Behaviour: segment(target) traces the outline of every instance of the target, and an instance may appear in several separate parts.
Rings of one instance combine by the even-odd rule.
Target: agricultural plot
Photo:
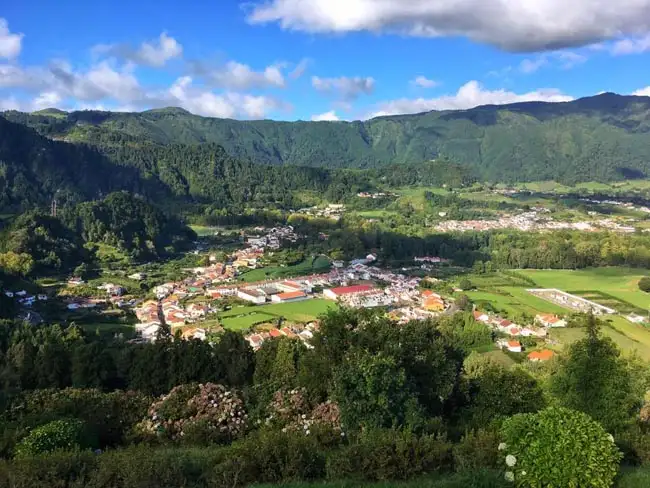
[[[301,262],[291,266],[279,267],[269,267],[261,268],[246,272],[241,276],[241,280],[248,283],[262,281],[270,279],[277,279],[312,274],[325,273],[329,271],[331,266],[329,260],[323,256],[318,256],[315,258],[308,258]]]
[[[605,292],[597,290],[570,290],[567,292],[587,300],[592,301],[607,307],[614,309],[623,314],[632,314],[630,313],[645,315],[648,311],[628,302]]]
[[[233,330],[244,330],[261,323],[277,321],[281,317],[291,322],[297,322],[304,323],[313,320],[331,308],[336,306],[333,302],[322,299],[312,299],[299,302],[245,307],[236,307],[219,315],[221,325],[225,328]]]

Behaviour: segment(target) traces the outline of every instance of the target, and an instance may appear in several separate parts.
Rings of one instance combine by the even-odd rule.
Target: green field
[[[575,294],[616,309],[625,314],[632,312],[646,313],[650,304],[650,296],[638,289],[637,282],[643,275],[639,269],[619,268],[599,268],[573,271],[569,270],[518,270],[514,276],[503,273],[473,276],[468,277],[478,290],[466,292],[479,308],[485,303],[489,302],[497,309],[506,312],[510,317],[523,313],[533,316],[542,313],[569,314],[570,310],[531,295],[526,290],[533,287],[546,288],[555,288]],[[620,315],[604,317],[608,322],[602,333],[612,338],[624,352],[636,352],[643,358],[650,361],[650,329],[638,324],[633,324]],[[561,329],[552,331],[551,336],[564,346],[584,336],[584,331],[579,329]],[[535,285],[525,282],[526,278],[534,280]]]
[[[582,270],[523,270],[519,272],[529,277],[535,281],[540,288],[557,288],[570,293],[574,291],[584,292],[589,291],[601,292],[621,300],[646,311],[650,308],[650,295],[638,289],[637,285],[640,278],[646,274],[641,270],[637,269],[608,267]]]
[[[308,322],[315,319],[329,309],[336,306],[334,302],[321,299],[312,299],[304,301],[290,303],[265,305],[259,306],[237,307],[225,312],[219,314],[220,323],[225,328],[233,330],[245,330],[256,324],[269,321],[274,321],[281,317],[292,322]]]
[[[248,282],[255,282],[273,279],[285,278],[289,277],[322,273],[328,272],[330,268],[330,260],[323,256],[319,256],[314,259],[309,258],[295,265],[282,267],[266,267],[253,270],[246,272],[240,277],[241,281]]]

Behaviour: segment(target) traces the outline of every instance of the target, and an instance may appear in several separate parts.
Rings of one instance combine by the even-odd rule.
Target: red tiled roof
[[[337,295],[342,295],[358,293],[369,291],[374,289],[374,287],[370,285],[353,285],[355,286],[340,287],[334,288],[330,290]]]
[[[275,338],[279,337],[283,335],[278,329],[271,329],[269,332],[270,336]]]
[[[285,300],[297,298],[301,298],[307,296],[305,292],[299,291],[296,291],[292,292],[288,292],[277,295],[281,300]]]
[[[509,341],[508,344],[508,346],[513,348],[520,347],[521,347],[521,343],[518,341]]]

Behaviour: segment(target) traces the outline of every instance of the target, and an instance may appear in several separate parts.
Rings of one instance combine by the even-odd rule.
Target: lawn
[[[638,289],[637,283],[644,274],[640,269],[607,267],[605,268],[594,268],[583,270],[523,270],[519,272],[531,278],[542,288],[557,288],[567,292],[592,290],[610,295],[644,310],[650,309],[650,295]]]
[[[268,267],[252,270],[245,273],[241,276],[241,280],[245,282],[253,282],[290,277],[322,273],[328,272],[330,268],[330,262],[325,256],[319,256],[314,259],[310,258],[294,265],[282,267]]]
[[[315,319],[329,309],[336,306],[334,302],[329,301],[322,299],[312,299],[304,301],[289,303],[264,305],[260,306],[236,307],[228,311],[219,314],[220,321],[223,327],[233,330],[244,330],[249,328],[253,325],[264,322],[277,320],[279,317],[283,317],[287,320],[293,322],[308,322]]]
[[[628,322],[623,317],[610,317],[611,321],[608,326],[602,327],[602,334],[607,337],[610,337],[619,347],[625,354],[637,353],[643,360],[650,361],[650,333],[645,329],[635,330],[636,326]],[[585,336],[585,330],[576,328],[563,328],[550,330],[550,337],[559,342],[558,349],[561,349],[582,338]]]
[[[482,302],[490,302],[496,309],[505,311],[510,315],[515,315],[523,313],[534,316],[541,313],[554,313],[565,314],[567,310],[559,306],[536,297],[527,292],[525,288],[513,287],[501,287],[486,291],[481,290],[466,292],[470,299],[480,307]]]
[[[508,368],[516,364],[516,362],[502,350],[494,350],[488,352],[482,353],[482,356],[490,359],[506,368]]]

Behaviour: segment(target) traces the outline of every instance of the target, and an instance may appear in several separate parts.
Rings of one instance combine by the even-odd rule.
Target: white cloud
[[[424,76],[418,76],[413,80],[411,82],[412,85],[421,88],[433,88],[437,86],[439,86],[439,82],[435,81],[436,80],[429,79]]]
[[[633,38],[624,39],[614,42],[610,49],[611,54],[616,55],[638,54],[650,50],[650,34],[642,37],[631,39]]]
[[[264,88],[268,87],[283,88],[287,85],[282,70],[284,64],[276,64],[268,66],[262,71],[255,71],[248,65],[234,61],[229,61],[223,66],[216,69],[209,69],[205,67],[200,63],[194,63],[193,73],[198,77],[203,78],[214,86],[234,90],[244,90],[254,88]]]
[[[504,0],[256,0],[248,16],[248,22],[255,24],[276,22],[286,29],[323,33],[339,33],[361,31],[406,33],[415,36],[463,36],[515,52],[547,50],[586,45],[626,35],[642,35],[650,31],[650,0],[571,0],[530,0],[524,1]]]
[[[525,59],[520,63],[519,68],[520,71],[525,74],[529,74],[533,73],[537,71],[548,63],[548,60],[544,57],[539,57],[535,59]]]
[[[317,90],[321,92],[333,94],[344,101],[349,101],[354,100],[363,94],[370,94],[374,91],[375,81],[372,77],[350,77],[328,78],[321,78],[317,76],[312,76],[312,86]]]
[[[646,96],[650,97],[650,86],[647,86],[647,87],[637,90],[636,91],[632,93],[632,95],[637,96]]]
[[[312,122],[313,121],[339,121],[340,119],[334,110],[320,114],[315,115],[311,117]]]
[[[389,101],[378,104],[376,111],[371,114],[367,118],[379,116],[425,112],[433,110],[453,110],[466,109],[484,105],[497,105],[531,101],[562,102],[570,101],[574,99],[556,89],[545,89],[519,94],[504,90],[487,90],[478,81],[470,81],[461,87],[455,95],[448,95],[436,98],[401,99]]]
[[[565,69],[570,69],[587,61],[587,57],[581,54],[571,51],[554,51],[556,52],[547,53],[540,55],[532,59],[524,59],[519,65],[519,71],[525,74],[531,74],[537,72],[540,68],[552,65],[559,65],[560,68]]]
[[[137,50],[126,44],[106,44],[94,46],[91,50],[98,55],[102,55],[113,56],[128,60],[137,64],[147,66],[159,68],[164,66],[169,60],[182,57],[183,51],[182,45],[174,38],[163,32],[156,41],[143,42]]]
[[[20,53],[22,45],[22,40],[25,34],[18,34],[10,32],[7,20],[3,18],[0,18],[0,58],[13,59],[17,57]]]
[[[203,87],[194,86],[192,77],[186,76],[178,79],[169,90],[170,98],[166,99],[167,104],[180,106],[195,114],[223,118],[231,118],[240,117],[254,119],[261,119],[266,117],[268,113],[276,109],[287,110],[288,106],[271,97],[234,93],[216,94]]]
[[[182,56],[183,48],[174,38],[167,35],[164,31],[160,36],[157,43],[143,43],[137,52],[137,56],[135,61],[140,60],[144,64],[156,67],[161,67],[165,65],[168,60]]]

